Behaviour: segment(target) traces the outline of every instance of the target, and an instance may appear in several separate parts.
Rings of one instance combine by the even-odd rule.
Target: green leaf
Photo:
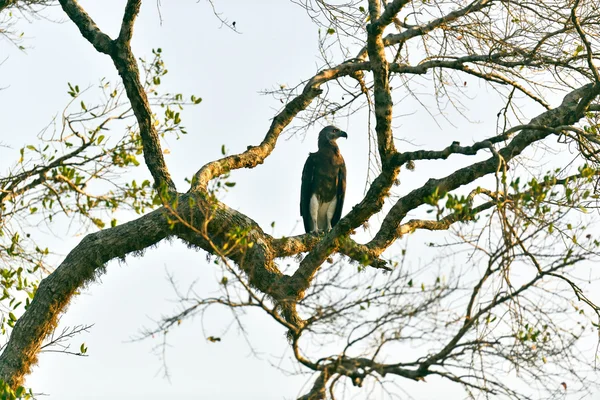
[[[100,219],[96,218],[91,218],[92,221],[98,228],[103,229],[105,227],[105,223]]]
[[[332,35],[335,33],[335,29],[331,28],[330,27],[327,31],[327,34]]]

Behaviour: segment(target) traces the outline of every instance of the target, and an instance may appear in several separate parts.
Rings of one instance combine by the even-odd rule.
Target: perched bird
[[[300,210],[306,232],[318,234],[332,229],[340,219],[344,202],[346,182],[346,169],[344,160],[336,143],[337,139],[341,137],[348,138],[347,133],[334,126],[327,126],[319,132],[318,143],[318,151],[310,154],[303,168],[301,189]]]

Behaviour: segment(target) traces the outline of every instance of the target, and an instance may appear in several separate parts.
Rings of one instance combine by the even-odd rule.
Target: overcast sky
[[[60,323],[64,326],[95,324],[89,333],[75,338],[73,347],[85,341],[89,357],[76,357],[52,353],[44,354],[25,384],[53,399],[295,399],[312,380],[311,376],[284,373],[301,371],[291,359],[282,329],[261,313],[249,313],[244,319],[249,343],[234,324],[227,309],[214,309],[202,319],[187,321],[170,333],[167,359],[171,380],[164,379],[161,361],[152,350],[162,338],[130,343],[144,326],[152,327],[152,320],[175,309],[174,295],[166,277],[169,271],[184,289],[197,280],[196,291],[207,295],[216,289],[220,274],[214,266],[207,263],[203,253],[191,251],[176,241],[148,250],[143,258],[128,258],[126,263],[110,262],[107,274],[74,300]],[[219,156],[223,143],[233,154],[261,141],[280,103],[258,92],[284,84],[293,86],[318,71],[317,28],[303,10],[289,1],[224,0],[215,2],[225,18],[235,22],[242,35],[223,28],[206,1],[162,1],[162,26],[155,1],[145,1],[134,32],[133,49],[137,57],[149,57],[153,48],[161,47],[169,73],[162,81],[168,90],[203,97],[201,106],[186,109],[182,117],[189,133],[180,140],[169,138],[165,146],[171,151],[166,160],[180,191],[186,191],[185,179],[207,162]],[[19,26],[25,33],[25,53],[5,41],[0,41],[0,54],[9,58],[0,68],[0,87],[8,86],[0,94],[1,142],[11,147],[0,149],[0,165],[3,169],[18,159],[18,149],[32,141],[70,99],[67,93],[67,81],[83,87],[95,86],[103,76],[114,81],[118,77],[109,58],[96,52],[58,8],[49,8],[43,15]],[[305,136],[284,137],[271,157],[255,170],[235,172],[233,179],[238,185],[226,195],[225,202],[256,220],[268,233],[274,220],[276,236],[302,233],[298,205],[302,165],[309,151],[315,151],[317,128],[307,131]],[[457,139],[464,143],[493,132],[495,116],[500,107],[484,87],[475,85],[466,102],[469,120],[450,114],[452,125],[439,118],[439,126],[413,101],[407,99],[394,111],[405,116],[397,120],[395,134],[420,146],[439,149]],[[362,198],[367,168],[366,119],[361,113],[350,120],[335,121],[350,137],[339,144],[348,168],[348,192],[344,214]],[[120,23],[125,1],[107,0],[99,1],[80,1],[102,30],[114,37]],[[427,383],[398,382],[419,399],[459,396],[462,391],[455,386],[441,385],[434,380]],[[446,175],[447,169],[437,171],[435,163],[414,172],[402,172],[400,192],[406,192],[431,177]],[[51,247],[64,254],[82,238],[62,226],[46,237]],[[209,335],[222,337],[221,343],[211,343],[205,339]],[[422,237],[416,235],[410,239],[418,250]]]

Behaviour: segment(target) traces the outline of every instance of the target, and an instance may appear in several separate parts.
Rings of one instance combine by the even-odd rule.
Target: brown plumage
[[[346,169],[344,160],[336,143],[339,137],[347,138],[347,134],[334,126],[327,126],[319,133],[318,144],[318,151],[310,154],[304,166],[302,177],[300,212],[303,218],[306,233],[318,233],[329,230],[340,220],[345,196],[346,176]]]

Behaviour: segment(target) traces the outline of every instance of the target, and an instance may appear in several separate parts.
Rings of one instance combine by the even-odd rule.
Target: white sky
[[[176,305],[168,300],[175,298],[166,278],[169,270],[184,289],[197,279],[196,291],[207,294],[214,290],[221,274],[205,260],[204,254],[191,251],[176,241],[148,251],[144,258],[128,258],[126,265],[111,261],[107,274],[76,298],[63,318],[62,325],[95,324],[90,333],[75,338],[73,346],[86,342],[89,358],[44,353],[25,384],[53,399],[283,399],[293,399],[307,391],[302,385],[313,385],[310,376],[289,376],[270,364],[280,364],[293,372],[283,330],[259,312],[246,315],[247,336],[258,354],[253,354],[235,325],[224,335],[223,330],[231,320],[229,310],[213,309],[203,320],[186,321],[169,335],[167,359],[172,381],[162,378],[161,362],[151,350],[161,340],[128,343],[145,326],[152,327],[152,320],[175,309]],[[205,163],[219,156],[222,143],[233,153],[261,140],[280,102],[258,92],[282,84],[293,85],[313,75],[318,70],[317,30],[303,10],[290,2],[278,0],[262,1],[233,0],[216,2],[224,17],[237,22],[241,35],[221,27],[206,1],[162,1],[163,23],[161,27],[155,1],[145,1],[132,41],[136,57],[149,57],[153,48],[161,47],[169,73],[162,82],[169,91],[200,96],[204,100],[200,106],[187,108],[182,117],[189,133],[180,140],[169,139],[167,162],[181,192],[187,190],[184,180]],[[0,68],[0,85],[9,87],[0,93],[1,142],[13,149],[0,148],[0,166],[4,168],[18,158],[18,148],[33,141],[37,133],[68,103],[67,82],[95,86],[100,78],[118,79],[110,59],[96,52],[57,7],[44,12],[48,20],[36,19],[19,27],[25,31],[27,51],[23,54],[6,41],[0,42],[0,58],[10,57]],[[304,141],[299,137],[281,140],[275,152],[263,165],[251,171],[236,172],[232,179],[238,183],[224,201],[248,215],[270,233],[269,223],[276,221],[276,235],[300,234],[302,229],[298,208],[301,169],[308,152],[316,149],[316,128],[308,132]],[[464,144],[494,131],[495,116],[500,107],[481,86],[474,86],[467,104],[473,124],[453,115],[454,127],[440,120],[443,131],[413,101],[407,100],[395,109],[398,114],[410,114],[398,120],[396,135],[438,149],[458,139]],[[339,121],[339,126],[347,131],[350,139],[339,143],[348,167],[348,190],[345,212],[361,199],[367,168],[366,120],[360,115],[349,121]],[[114,37],[118,30],[125,1],[120,0],[80,1],[103,30]],[[416,384],[398,379],[398,384],[419,399],[459,396],[462,390],[432,381]],[[417,172],[402,172],[400,192],[405,192],[431,177],[447,175],[448,167],[438,170],[435,163],[420,169],[417,162]],[[81,239],[57,229],[58,236],[47,240],[64,254]],[[223,340],[214,344],[205,340],[207,335],[221,336]],[[421,238],[411,239],[418,250]]]

